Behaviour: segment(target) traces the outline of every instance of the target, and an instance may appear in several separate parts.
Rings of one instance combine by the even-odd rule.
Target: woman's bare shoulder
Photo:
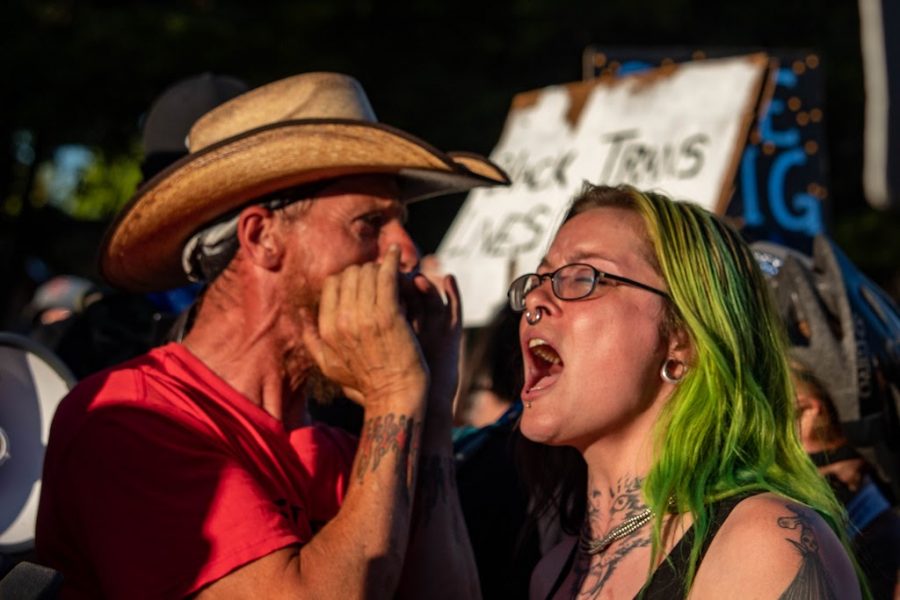
[[[775,494],[760,494],[743,500],[733,510],[713,540],[697,574],[692,590],[691,598],[741,597],[746,598],[860,598],[859,584],[852,563],[839,539],[824,520],[813,509]]]

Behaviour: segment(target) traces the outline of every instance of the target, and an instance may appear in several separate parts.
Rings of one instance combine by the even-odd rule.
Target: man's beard
[[[336,399],[344,396],[341,386],[324,375],[314,359],[310,354],[305,344],[301,342],[298,349],[296,360],[303,377],[299,387],[303,396],[307,401],[329,406]],[[298,285],[296,290],[292,290],[290,301],[292,314],[297,315],[297,332],[302,331],[303,325],[300,321],[299,316],[303,310],[310,314],[313,323],[318,323],[320,290],[314,290],[306,285]]]
[[[314,365],[308,373],[303,385],[303,393],[307,401],[323,405],[329,405],[336,399],[344,396],[341,386],[326,377],[321,371],[317,365]]]

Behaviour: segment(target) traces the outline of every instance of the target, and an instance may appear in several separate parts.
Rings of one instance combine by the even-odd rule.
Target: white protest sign
[[[478,189],[471,192],[437,250],[443,270],[457,276],[463,298],[466,327],[485,325],[505,301],[507,286],[514,277],[537,268],[571,200],[585,182],[613,184],[628,183],[643,189],[657,189],[675,198],[691,200],[715,212],[723,213],[736,167],[758,101],[767,63],[766,56],[760,54],[733,58],[699,61],[659,68],[642,74],[546,88],[515,96],[502,136],[490,157],[509,173],[513,185],[500,189]]]

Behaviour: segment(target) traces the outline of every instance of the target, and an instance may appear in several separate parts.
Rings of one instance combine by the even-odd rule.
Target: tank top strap
[[[685,598],[684,582],[686,578],[690,555],[694,542],[694,529],[692,526],[682,537],[659,567],[654,572],[649,581],[635,598],[642,600],[664,599],[669,600]],[[754,493],[736,495],[715,503],[712,507],[712,515],[708,532],[699,556],[699,565],[714,537],[737,504]],[[551,600],[556,594],[569,574],[575,559],[578,547],[576,539],[569,554],[546,599]]]
[[[666,559],[657,567],[650,580],[635,598],[641,600],[664,599],[668,600],[685,598],[685,584],[691,551],[695,542],[695,531],[692,525],[671,551]],[[698,566],[702,561],[709,546],[723,524],[737,504],[753,494],[738,494],[715,503],[712,507],[710,526],[699,555]]]

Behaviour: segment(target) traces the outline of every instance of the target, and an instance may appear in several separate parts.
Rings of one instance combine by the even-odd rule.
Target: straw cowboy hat
[[[196,122],[188,135],[189,154],[145,183],[113,222],[101,246],[100,271],[112,285],[136,292],[165,290],[188,282],[181,266],[181,248],[194,232],[211,222],[237,210],[268,193],[320,180],[355,174],[390,174],[398,177],[401,200],[407,202],[487,185],[507,185],[510,181],[501,169],[480,155],[442,152],[404,131],[378,123],[360,84],[349,76],[333,73],[309,73],[284,79],[247,92],[213,109]]]

